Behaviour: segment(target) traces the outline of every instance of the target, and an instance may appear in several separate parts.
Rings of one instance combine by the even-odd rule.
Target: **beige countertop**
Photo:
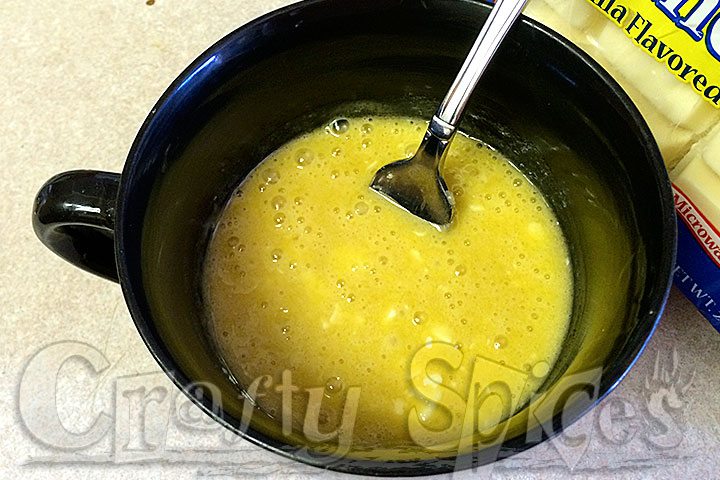
[[[4,391],[0,423],[0,478],[130,478],[247,477],[256,475],[341,476],[292,463],[235,438],[192,412],[165,379],[138,336],[123,302],[119,286],[71,267],[43,247],[32,232],[30,215],[34,194],[46,179],[59,172],[79,168],[120,171],[134,136],[152,105],[177,74],[209,45],[248,20],[289,2],[282,0],[157,0],[150,6],[143,0],[116,0],[35,2],[4,0],[0,9],[0,109],[0,185],[4,201],[0,205],[0,313],[0,384]],[[720,389],[720,376],[713,369],[719,364],[720,336],[678,291],[674,289],[658,330],[635,368],[612,394],[562,436],[511,459],[482,469],[491,478],[716,478],[720,469],[720,411],[716,403]],[[51,399],[36,394],[24,381],[57,386],[50,415],[41,413]],[[170,415],[153,412],[167,394],[176,400]],[[66,359],[59,370],[42,367],[47,359]],[[134,402],[147,403],[146,416],[139,415]],[[93,444],[81,445],[72,439],[92,437]],[[64,426],[64,437],[47,425]]]

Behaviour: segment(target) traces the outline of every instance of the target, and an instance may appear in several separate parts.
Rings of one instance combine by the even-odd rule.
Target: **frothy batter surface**
[[[305,388],[324,387],[319,429],[330,432],[338,426],[348,386],[362,387],[352,439],[355,447],[413,445],[407,419],[413,415],[428,429],[441,430],[453,427],[465,412],[446,401],[442,407],[428,398],[427,388],[450,388],[465,398],[476,355],[526,374],[505,376],[501,369],[488,371],[485,380],[507,382],[519,406],[538,388],[555,361],[568,326],[572,297],[572,277],[567,248],[558,223],[537,189],[497,152],[470,138],[458,135],[449,151],[444,176],[456,200],[456,215],[450,228],[442,232],[391,204],[368,187],[378,167],[414,153],[426,129],[425,121],[383,117],[342,119],[294,140],[275,152],[247,177],[229,203],[208,248],[204,276],[204,293],[211,319],[211,329],[226,363],[242,386],[268,374],[278,383],[285,369],[299,389],[293,412],[295,430],[303,431]],[[443,341],[463,353],[459,368],[433,361],[426,370],[429,378],[410,378],[410,364],[417,351]],[[271,388],[256,402],[267,411],[280,417],[282,395]],[[479,423],[489,427],[498,420],[480,410]]]

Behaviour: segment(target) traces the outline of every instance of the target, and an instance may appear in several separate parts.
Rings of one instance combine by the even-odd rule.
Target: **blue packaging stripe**
[[[677,264],[674,271],[674,283],[711,323],[720,333],[720,281],[720,269],[694,236],[679,213],[677,217],[678,231],[678,241]]]

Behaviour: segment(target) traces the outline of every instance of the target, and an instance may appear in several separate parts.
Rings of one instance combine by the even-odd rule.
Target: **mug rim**
[[[214,68],[223,68],[212,64],[219,53],[230,48],[250,30],[259,28],[275,19],[321,4],[326,4],[327,16],[335,8],[343,11],[354,6],[360,8],[355,0],[305,0],[271,11],[240,26],[220,39],[202,53],[176,77],[152,108],[136,135],[123,168],[117,199],[117,215],[115,241],[115,252],[119,281],[134,323],[144,343],[162,370],[180,390],[198,407],[215,421],[247,441],[286,458],[317,467],[353,474],[397,476],[414,476],[446,473],[456,471],[455,465],[462,463],[461,470],[490,462],[475,463],[477,451],[445,458],[432,458],[421,460],[362,460],[346,457],[329,464],[320,461],[305,448],[297,447],[268,436],[250,426],[242,429],[227,420],[234,417],[223,411],[219,414],[215,405],[206,397],[198,398],[188,390],[193,384],[170,354],[164,350],[162,341],[156,341],[148,313],[143,312],[135,290],[142,286],[133,285],[125,244],[131,229],[127,228],[124,220],[130,181],[150,132],[172,106],[174,98],[191,83],[211,74]],[[675,215],[670,181],[662,157],[648,125],[633,102],[613,77],[591,57],[559,33],[522,14],[518,23],[547,37],[589,69],[612,96],[607,98],[625,111],[640,133],[637,142],[645,147],[648,163],[652,168],[651,172],[661,194],[659,209],[663,212],[663,251],[662,258],[669,260],[662,266],[660,278],[666,278],[665,284],[652,297],[651,308],[638,317],[638,325],[650,323],[650,328],[641,335],[642,342],[632,345],[625,345],[619,354],[621,373],[583,410],[570,421],[559,422],[560,412],[549,420],[551,427],[550,434],[541,424],[525,431],[523,436],[504,439],[493,462],[526,450],[559,434],[582,417],[617,387],[637,361],[652,337],[665,307],[672,283],[672,273],[677,249]],[[376,12],[383,5],[401,5],[402,0],[381,0],[363,8]],[[488,8],[492,4],[485,0],[457,0],[458,3]],[[518,442],[512,441],[521,437],[526,437]]]

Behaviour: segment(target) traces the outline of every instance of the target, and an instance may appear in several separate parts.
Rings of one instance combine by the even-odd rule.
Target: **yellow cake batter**
[[[567,331],[572,300],[572,274],[566,245],[558,222],[537,189],[498,152],[473,139],[458,134],[449,151],[443,174],[456,201],[456,213],[451,227],[443,232],[411,215],[368,188],[375,172],[383,165],[416,152],[427,123],[407,118],[343,118],[294,140],[277,150],[246,178],[226,207],[208,248],[204,274],[204,293],[212,332],[224,361],[242,387],[267,374],[274,384],[255,399],[260,408],[281,420],[283,409],[281,383],[283,370],[296,387],[286,428],[301,436],[307,427],[308,397],[319,401],[319,433],[337,430],[352,386],[359,395],[354,423],[342,426],[351,433],[353,448],[392,448],[418,444],[433,451],[457,448],[459,436],[473,431],[463,427],[470,383],[479,379],[480,387],[501,380],[512,397],[512,406],[488,403],[476,413],[478,429],[490,427],[527,400],[551,370]],[[322,440],[322,435],[306,433],[308,440]],[[310,392],[321,390],[323,395],[314,398]]]

